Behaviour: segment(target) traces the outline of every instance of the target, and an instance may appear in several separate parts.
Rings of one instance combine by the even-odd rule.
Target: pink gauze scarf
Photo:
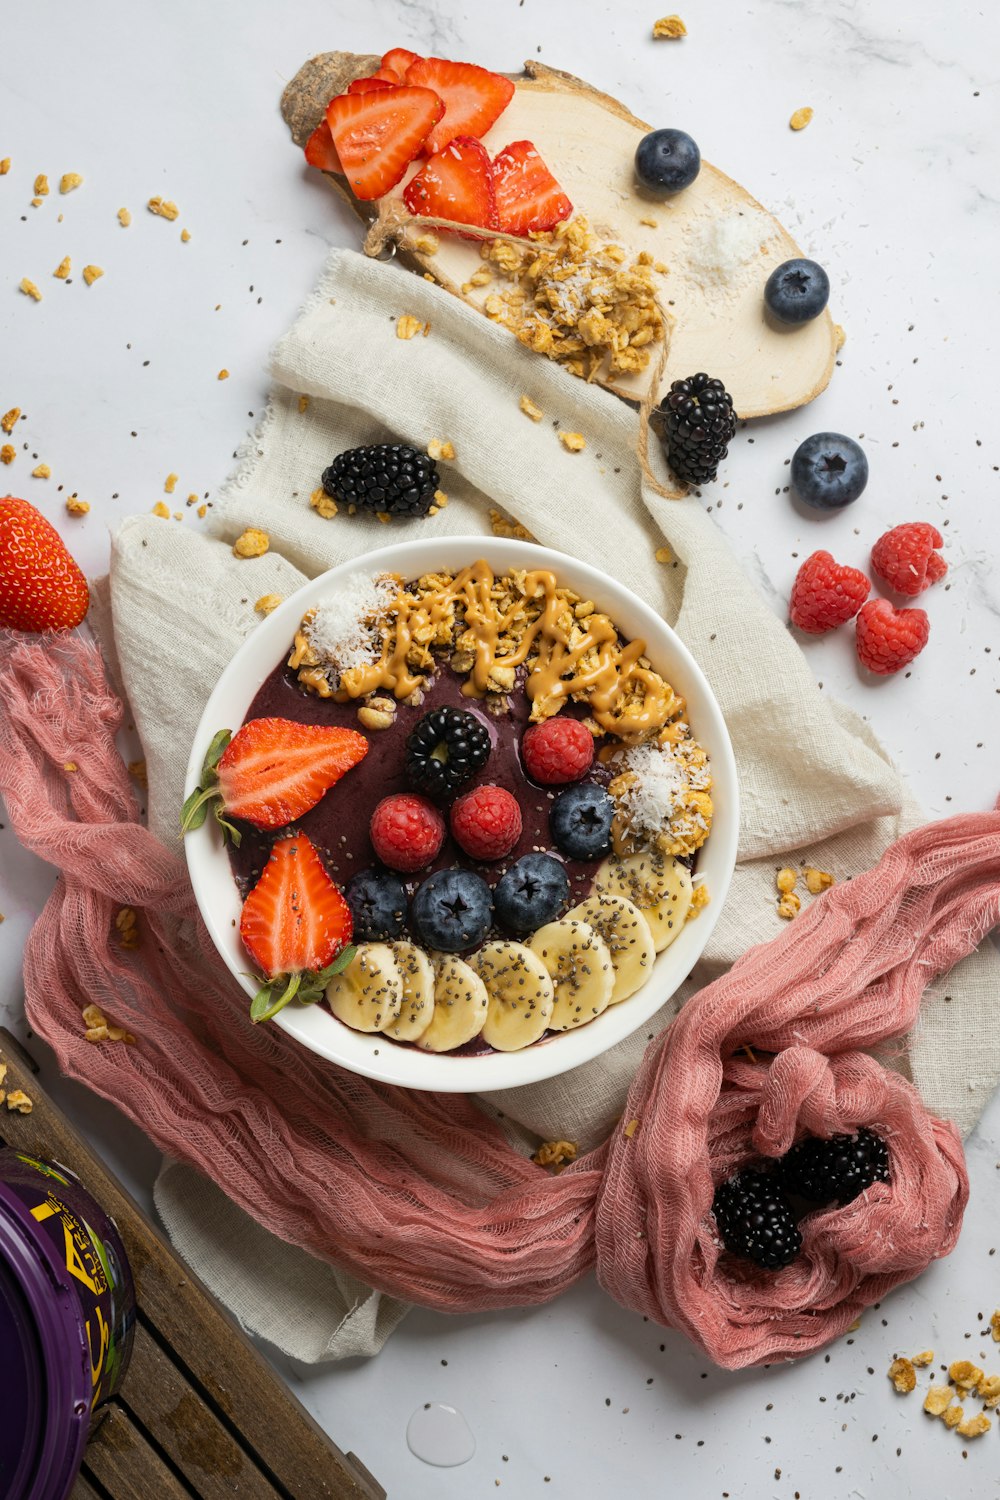
[[[61,874],[27,944],[24,975],[29,1019],[67,1072],[115,1103],[166,1152],[203,1170],[275,1235],[339,1264],[382,1291],[448,1313],[549,1301],[595,1266],[601,1286],[622,1305],[683,1331],[719,1365],[735,1368],[806,1354],[843,1332],[864,1308],[954,1248],[969,1192],[958,1131],[927,1112],[913,1086],[869,1053],[912,1027],[924,988],[972,950],[1000,918],[1000,812],[953,817],[905,835],[874,868],[823,894],[781,936],[746,953],[729,972],[699,992],[647,1049],[619,1124],[604,1144],[555,1176],[516,1153],[470,1099],[383,1087],[315,1058],[276,1027],[249,1025],[246,997],[228,974],[201,925],[182,860],[145,829],[114,736],[123,716],[94,647],[72,637],[55,644],[9,644],[0,684],[0,789],[21,842]],[[739,1270],[721,1251],[710,1212],[714,1186],[748,1159],[779,1156],[804,1132],[825,1135],[870,1126],[888,1142],[892,1177],[849,1204],[805,1217],[800,1256],[777,1274]],[[80,1011],[92,1003],[137,1036],[137,1045],[87,1043]],[[126,905],[138,911],[143,943],[132,953],[118,942],[114,916]]]

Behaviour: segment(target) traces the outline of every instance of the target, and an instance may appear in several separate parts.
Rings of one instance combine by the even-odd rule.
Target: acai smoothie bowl
[[[738,797],[732,749],[718,705],[691,654],[664,621],[621,584],[573,558],[525,541],[455,536],[386,547],[324,573],[265,617],[223,672],[202,717],[188,766],[185,845],[197,902],[219,952],[250,997],[247,1024],[278,1024],[311,1050],[348,1069],[386,1082],[439,1091],[478,1092],[539,1081],[585,1063],[647,1023],[690,973],[705,947],[726,895],[737,854]]]

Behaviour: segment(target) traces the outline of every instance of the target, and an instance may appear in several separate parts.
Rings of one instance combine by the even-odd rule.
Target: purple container
[[[117,1391],[130,1357],[135,1315],[135,1295],[129,1266],[115,1225],[69,1169],[0,1148],[0,1497],[4,1500],[66,1500],[75,1481],[96,1412]]]

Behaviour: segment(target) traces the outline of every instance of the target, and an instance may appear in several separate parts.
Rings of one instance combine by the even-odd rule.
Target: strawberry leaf
[[[232,732],[225,728],[217,732],[211,741],[207,751],[201,774],[201,782],[204,787],[208,787],[218,781],[217,767],[222,755],[228,746],[232,738]]]
[[[264,985],[253,998],[250,1010],[250,1019],[255,1024],[271,1019],[295,997],[299,990],[303,976],[298,973],[286,976],[278,976]],[[275,991],[283,977],[286,981],[284,989],[275,997]]]
[[[182,807],[180,817],[182,834],[200,827],[204,824],[207,814],[207,795],[201,787],[197,787],[185,801]]]

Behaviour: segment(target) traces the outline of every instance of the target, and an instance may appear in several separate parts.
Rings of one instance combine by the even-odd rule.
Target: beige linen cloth
[[[567,374],[440,289],[392,265],[337,250],[309,304],[272,354],[273,389],[266,417],[211,513],[209,535],[149,515],[127,520],[113,540],[109,610],[120,672],[149,765],[149,823],[164,840],[175,843],[185,761],[206,698],[237,646],[260,622],[254,603],[267,592],[286,596],[328,567],[397,539],[491,531],[491,506],[524,524],[539,541],[604,569],[643,597],[677,630],[706,672],[728,723],[738,766],[742,804],[739,861],[730,894],[695,977],[703,983],[756,943],[779,931],[773,874],[786,857],[802,857],[842,879],[874,864],[890,841],[923,818],[894,768],[860,719],[818,690],[802,652],[750,582],[698,499],[670,502],[644,487],[636,457],[637,414],[618,399]],[[192,1169],[168,1163],[157,1186],[156,1204],[181,1253],[247,1326],[297,1358],[313,1361],[375,1352],[406,1309],[272,1237]],[[997,955],[980,949],[930,995],[905,1059],[929,1107],[969,1131],[1000,1076],[1000,1038],[991,1022]],[[335,454],[357,444],[397,439],[423,448],[434,438],[452,441],[456,460],[440,466],[449,504],[435,517],[383,526],[372,516],[320,517],[308,498]],[[652,1027],[645,1027],[608,1054],[560,1078],[489,1098],[523,1138],[569,1138],[588,1148],[614,1122]],[[269,533],[269,553],[249,561],[234,557],[231,542],[249,525]],[[407,341],[396,336],[399,315],[412,314],[430,329]],[[586,449],[572,454],[558,440],[559,429],[583,433]],[[545,414],[536,424],[519,409],[526,393]],[[657,1028],[674,1014],[676,999],[658,1013]],[[654,554],[666,545],[676,562],[661,564]]]

